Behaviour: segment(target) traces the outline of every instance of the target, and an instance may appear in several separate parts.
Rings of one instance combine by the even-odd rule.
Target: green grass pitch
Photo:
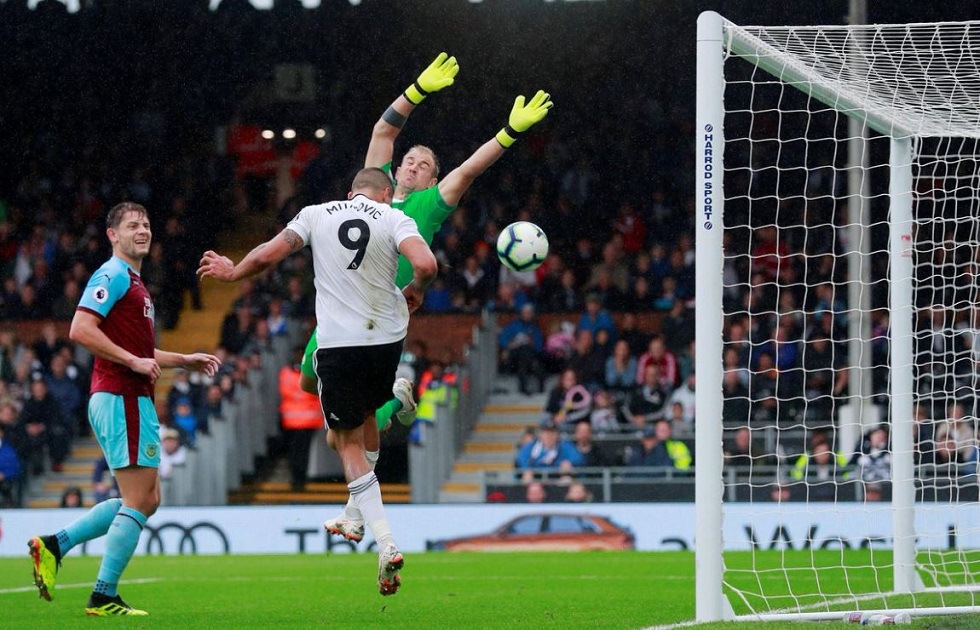
[[[372,554],[261,556],[136,556],[127,570],[119,593],[132,605],[149,610],[151,617],[114,620],[85,618],[83,609],[98,567],[98,558],[69,557],[62,568],[53,602],[40,601],[32,584],[30,566],[25,547],[24,559],[0,558],[0,628],[50,629],[91,628],[96,624],[124,623],[127,627],[156,628],[339,628],[446,629],[585,628],[635,629],[687,621],[694,618],[694,553],[685,552],[636,552],[464,554],[407,554],[401,592],[384,599],[376,591],[376,557]],[[980,617],[916,619],[912,627],[932,630],[980,628]],[[788,623],[748,623],[733,626],[741,630],[786,628]],[[792,628],[855,628],[847,623],[793,623]],[[732,624],[707,624],[697,628],[733,628]]]

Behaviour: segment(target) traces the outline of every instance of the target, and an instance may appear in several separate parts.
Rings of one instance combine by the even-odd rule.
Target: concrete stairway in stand
[[[77,437],[73,442],[71,455],[63,464],[63,472],[54,472],[48,471],[40,477],[32,480],[27,490],[24,503],[28,508],[41,508],[60,507],[63,494],[68,488],[77,487],[82,490],[83,505],[87,507],[93,505],[92,477],[95,465],[102,457],[102,452],[94,436]]]
[[[187,295],[176,329],[160,331],[158,344],[161,349],[185,353],[198,351],[213,352],[220,340],[222,323],[240,293],[239,283],[225,283],[209,278],[202,281],[200,286],[202,309],[194,311],[190,306],[190,299]],[[241,224],[234,232],[222,235],[222,244],[216,249],[219,253],[230,257],[234,262],[238,262],[256,245],[261,243],[272,219],[258,216],[240,218]],[[173,370],[164,370],[155,387],[158,414],[164,417],[166,398],[173,380]]]
[[[508,388],[510,384],[506,377],[502,377],[503,387],[498,387],[488,400],[452,471],[449,479],[443,484],[439,497],[440,503],[478,503],[484,501],[480,477],[484,471],[513,471],[517,442],[526,427],[537,427],[540,422],[546,400],[546,394],[526,395],[511,392]]]

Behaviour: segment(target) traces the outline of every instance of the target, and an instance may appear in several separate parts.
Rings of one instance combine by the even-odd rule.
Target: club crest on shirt
[[[149,297],[144,297],[144,316],[152,320],[155,318],[155,310],[151,300]]]
[[[151,458],[155,457],[157,453],[157,445],[151,444],[146,446],[146,455]]]
[[[96,303],[103,304],[107,301],[109,294],[108,288],[99,286],[95,288],[93,292],[93,298]]]

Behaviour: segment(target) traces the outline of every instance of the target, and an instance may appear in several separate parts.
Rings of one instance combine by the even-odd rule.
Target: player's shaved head
[[[351,187],[352,193],[369,193],[378,194],[382,193],[387,189],[393,189],[393,185],[388,175],[382,169],[374,167],[369,167],[361,169],[354,177]]]

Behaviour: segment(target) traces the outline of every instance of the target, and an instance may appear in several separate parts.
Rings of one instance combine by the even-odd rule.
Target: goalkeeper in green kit
[[[456,208],[461,198],[474,181],[504,154],[525,131],[545,117],[553,104],[548,93],[539,90],[528,102],[523,95],[516,98],[506,125],[491,139],[478,148],[470,157],[440,180],[438,160],[431,149],[422,145],[413,146],[404,156],[393,177],[395,184],[392,206],[401,210],[415,221],[422,236],[430,245],[436,232]],[[364,167],[379,167],[391,174],[394,143],[408,117],[428,95],[451,85],[459,69],[455,58],[442,52],[386,110],[374,125]],[[392,416],[396,415],[403,424],[411,424],[414,419],[415,405],[410,381],[399,377],[393,385],[394,398],[377,410],[376,417],[379,431],[385,431],[390,425]],[[341,514],[323,524],[328,531],[356,542],[363,538],[364,530],[363,520],[357,508],[349,502]],[[301,387],[306,391],[316,394],[318,385],[313,364],[316,348],[316,330],[307,345],[302,367]],[[396,283],[400,287],[408,286],[413,276],[412,267],[404,257],[400,257]],[[369,463],[374,466],[379,456],[380,443],[365,444]],[[329,432],[326,441],[333,447]]]

